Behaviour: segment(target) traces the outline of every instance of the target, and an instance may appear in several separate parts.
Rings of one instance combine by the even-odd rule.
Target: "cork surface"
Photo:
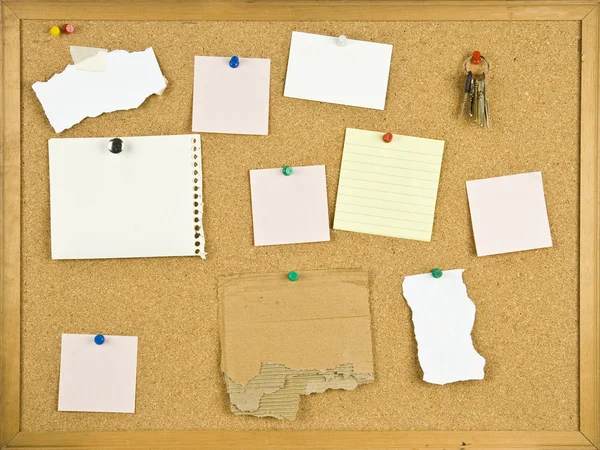
[[[399,22],[395,23],[327,22],[286,23],[198,22],[75,22],[76,33],[53,40],[47,32],[54,22],[22,21],[22,430],[277,430],[574,430],[578,428],[578,344],[579,22]],[[209,259],[185,258],[72,261],[51,261],[47,139],[54,137],[91,137],[191,133],[193,59],[195,55],[233,56],[271,58],[270,135],[264,136],[202,135],[206,247]],[[230,274],[359,267],[368,270],[376,381],[353,392],[333,391],[303,398],[296,422],[235,416],[230,412],[219,362],[217,278]],[[332,223],[345,127],[383,131],[446,140],[432,243],[337,231],[332,232],[331,242],[268,247],[253,247],[248,169],[317,164],[326,164],[330,218]],[[169,85],[162,97],[151,96],[139,109],[113,113],[86,120],[57,136],[52,130],[31,87],[35,81],[46,80],[70,63],[69,44],[131,50],[153,47]],[[465,268],[464,280],[477,309],[473,338],[475,348],[487,360],[484,380],[440,386],[424,384],[418,363],[410,311],[400,292],[403,276],[426,272],[434,268]],[[282,97],[290,38],[293,29],[394,44],[385,112]],[[98,333],[139,336],[136,414],[57,413],[57,404],[61,333]],[[476,258],[464,181],[530,171],[542,171],[553,242],[551,249]],[[463,80],[462,61],[476,48],[492,62],[488,91],[492,127],[489,131],[456,119]]]

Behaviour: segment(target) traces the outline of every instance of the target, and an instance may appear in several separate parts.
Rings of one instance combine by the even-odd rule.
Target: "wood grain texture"
[[[13,440],[8,448],[28,449],[45,448],[53,449],[62,448],[97,449],[136,449],[159,448],[171,449],[250,450],[290,450],[294,449],[313,450],[389,450],[402,449],[423,450],[427,449],[464,450],[543,450],[554,449],[577,450],[593,450],[592,446],[579,431],[563,432],[502,432],[486,431],[464,432],[460,431],[438,432],[334,432],[295,431],[287,432],[218,432],[100,432],[82,433],[48,432],[44,433],[22,432]]]
[[[1,173],[1,190],[0,194],[1,210],[0,227],[1,231],[0,260],[0,397],[0,447],[5,444],[19,431],[20,409],[20,197],[20,21],[6,6],[2,5],[2,77],[1,96],[2,100],[1,119],[1,145],[0,149]]]
[[[582,22],[582,51],[581,138],[581,177],[580,200],[580,429],[596,447],[600,447],[600,257],[599,176],[599,140],[600,82],[599,71],[600,7],[596,7]]]
[[[109,0],[103,1],[88,0],[36,1],[9,1],[5,3],[22,19],[117,20],[227,20],[260,21],[271,20],[286,21],[351,20],[379,21],[416,20],[580,20],[590,12],[596,4],[597,0],[569,1],[453,1],[414,1],[392,0],[384,1],[352,0],[230,1],[150,1]]]

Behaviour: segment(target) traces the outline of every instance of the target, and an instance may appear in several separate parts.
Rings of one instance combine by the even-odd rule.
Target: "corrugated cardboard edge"
[[[262,363],[259,374],[253,378],[245,385],[239,385],[233,381],[224,373],[224,378],[230,398],[232,412],[237,415],[251,415],[259,417],[274,417],[280,419],[295,420],[297,413],[301,395],[308,395],[312,393],[322,393],[329,389],[337,389],[352,390],[362,384],[373,382],[374,378],[372,374],[355,374],[352,363],[341,365],[332,369],[298,370],[288,368],[281,364],[273,363]]]

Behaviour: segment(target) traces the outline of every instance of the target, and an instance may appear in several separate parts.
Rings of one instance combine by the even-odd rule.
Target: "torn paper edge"
[[[476,304],[468,297],[467,288],[462,276],[464,269],[455,269],[453,270],[445,270],[442,275],[447,277],[453,273],[457,273],[460,278],[455,281],[460,281],[461,293],[464,294],[464,300],[468,301],[472,306],[472,316],[468,318],[471,325],[468,331],[464,329],[463,333],[468,334],[469,340],[469,347],[464,351],[470,353],[470,358],[473,358],[473,365],[476,365],[478,361],[481,361],[481,366],[477,374],[466,376],[457,376],[450,378],[443,382],[435,381],[430,377],[421,363],[421,351],[423,351],[423,333],[417,333],[418,324],[415,321],[415,311],[413,307],[414,304],[424,300],[413,290],[413,286],[408,287],[407,282],[413,280],[418,277],[430,277],[435,280],[430,273],[405,276],[402,285],[404,297],[411,310],[415,339],[417,343],[419,361],[423,374],[423,380],[429,383],[442,385],[459,381],[480,380],[484,379],[484,369],[486,362],[485,358],[475,349],[472,338],[472,334],[476,313]]]
[[[74,65],[79,70],[97,72],[104,72],[106,67],[106,56],[108,52],[108,49],[81,46],[70,46],[70,52]]]

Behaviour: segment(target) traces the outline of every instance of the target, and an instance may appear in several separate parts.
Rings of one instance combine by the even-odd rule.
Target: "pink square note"
[[[268,135],[270,68],[270,59],[246,58],[239,58],[239,67],[233,68],[229,65],[230,57],[195,56],[192,130],[199,132],[205,132],[235,134]]]

